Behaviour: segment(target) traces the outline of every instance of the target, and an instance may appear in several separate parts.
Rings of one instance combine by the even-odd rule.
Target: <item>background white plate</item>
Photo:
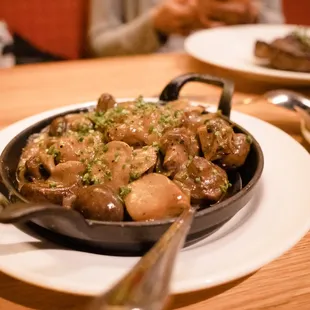
[[[268,42],[278,37],[284,36],[297,28],[297,26],[287,25],[261,25],[244,25],[202,30],[192,34],[185,41],[185,50],[194,57],[200,60],[222,68],[254,75],[266,78],[273,78],[273,80],[280,80],[283,82],[292,82],[295,84],[309,85],[310,79],[310,73],[304,73],[285,71],[268,68],[259,65],[253,54],[255,41],[259,39]]]
[[[309,183],[310,167],[310,158],[308,153],[296,142],[289,136],[275,127],[260,120],[237,112],[232,112],[232,119],[251,132],[262,146],[265,158],[265,166],[261,181],[257,188],[257,192],[252,201],[218,231],[209,237],[190,247],[182,250],[177,261],[172,283],[172,291],[176,293],[211,287],[246,275],[258,269],[279,256],[289,249],[305,235],[310,227]],[[127,272],[139,258],[133,257],[115,257],[85,253],[60,248],[38,240],[28,235],[11,225],[0,225],[0,270],[12,276],[39,286],[61,291],[87,295],[93,295],[105,290]],[[16,123],[0,132],[1,151],[7,142],[20,131],[34,122],[51,115],[78,107],[87,106],[91,103],[87,103],[62,108],[40,114]]]

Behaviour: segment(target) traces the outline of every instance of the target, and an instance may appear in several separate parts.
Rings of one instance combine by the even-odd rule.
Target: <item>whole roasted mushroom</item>
[[[82,214],[85,218],[94,220],[105,221],[122,221],[124,216],[124,208],[121,201],[117,197],[110,188],[104,185],[92,185],[92,186],[81,188],[78,190],[76,199],[73,203],[72,208],[76,210]]]
[[[112,108],[115,106],[116,102],[113,96],[107,93],[103,93],[99,98],[97,103],[96,110],[98,112],[104,112],[110,108]]]
[[[185,192],[191,196],[193,202],[196,203],[202,200],[206,200],[212,202],[218,201],[221,197],[227,190],[230,185],[226,172],[218,166],[214,164],[206,159],[201,157],[194,157],[192,161],[188,165],[178,172],[174,178],[175,183]]]
[[[177,185],[164,175],[155,173],[151,173],[135,181],[129,185],[129,192],[124,199],[127,210],[133,220],[137,221],[154,220],[170,218],[180,215],[184,209],[190,207],[189,197],[185,195]]]
[[[197,141],[193,135],[192,132],[185,128],[174,128],[167,131],[162,137],[160,141],[161,150],[165,155],[163,164],[164,168],[170,172],[173,177],[181,168],[183,164],[188,160],[189,156],[193,156],[198,153],[199,147]]]

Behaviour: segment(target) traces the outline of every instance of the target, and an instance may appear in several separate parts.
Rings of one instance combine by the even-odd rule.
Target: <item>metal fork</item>
[[[108,291],[97,297],[92,301],[89,310],[159,310],[164,308],[167,302],[170,291],[170,281],[173,270],[175,260],[178,253],[182,247],[196,211],[194,207],[185,209],[178,219],[176,220],[159,240],[138,262],[131,271]]]

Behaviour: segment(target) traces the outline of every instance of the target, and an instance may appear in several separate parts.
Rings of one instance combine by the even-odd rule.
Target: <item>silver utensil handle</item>
[[[195,208],[189,208],[184,211],[146,255],[142,257],[129,273],[108,291],[94,300],[90,307],[90,310],[158,310],[163,309],[167,301],[170,291],[170,281],[176,257],[180,249],[183,245],[191,224],[195,212]]]

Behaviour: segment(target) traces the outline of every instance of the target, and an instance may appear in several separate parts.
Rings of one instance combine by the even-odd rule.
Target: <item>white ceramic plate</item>
[[[285,71],[273,69],[260,65],[258,61],[253,54],[255,41],[260,39],[268,42],[278,37],[286,35],[297,28],[297,26],[287,25],[244,25],[240,26],[236,26],[205,30],[202,30],[192,34],[185,40],[185,50],[194,57],[204,62],[223,68],[257,76],[263,78],[272,78],[272,80],[290,83],[307,85],[310,81],[310,73],[304,73]]]
[[[211,236],[188,248],[182,250],[177,261],[172,283],[172,289],[173,293],[185,292],[209,287],[233,280],[253,272],[281,255],[295,244],[306,234],[310,227],[309,184],[310,166],[310,158],[308,153],[288,135],[271,125],[255,118],[236,112],[232,112],[232,120],[243,126],[253,134],[261,145],[265,156],[265,168],[255,196],[249,204],[219,230]],[[37,240],[11,225],[0,225],[0,269],[7,274],[33,284],[51,289],[83,295],[93,295],[105,290],[128,271],[137,261],[138,257],[115,257],[84,253],[67,249],[62,249]],[[1,150],[10,139],[20,131],[34,122],[51,115],[79,107],[75,105],[43,113],[21,121],[7,128],[0,132]],[[78,106],[88,106],[88,102]]]

